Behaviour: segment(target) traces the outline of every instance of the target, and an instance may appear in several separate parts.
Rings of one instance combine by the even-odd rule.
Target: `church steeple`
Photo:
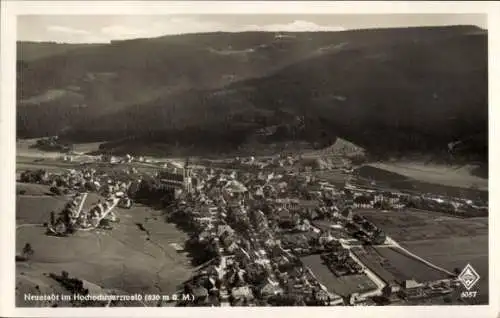
[[[192,188],[191,171],[190,163],[189,161],[189,157],[187,157],[185,161],[184,168],[184,183],[185,189],[188,193],[191,192]]]

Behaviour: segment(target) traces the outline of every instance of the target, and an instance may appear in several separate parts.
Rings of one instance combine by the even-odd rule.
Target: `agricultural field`
[[[398,163],[372,163],[369,166],[398,174],[406,177],[425,182],[447,186],[466,188],[476,187],[479,190],[487,191],[488,187],[488,179],[473,175],[474,166],[451,167],[443,165],[431,164],[426,164],[411,162],[400,162]]]
[[[318,280],[330,291],[343,297],[348,296],[354,293],[362,293],[371,291],[377,288],[374,282],[369,279],[366,275],[353,275],[338,277],[333,274],[323,262],[320,257],[320,255],[311,255],[301,258],[301,259],[305,266],[309,267]]]
[[[43,189],[48,188],[40,185],[30,185],[23,188],[28,188],[27,193],[23,195],[16,195],[16,222],[18,227],[25,227],[30,225],[40,225],[50,220],[50,214],[52,211],[57,215],[63,209],[66,204],[70,200],[70,196],[65,196],[45,195]],[[87,197],[83,207],[84,209],[88,209],[99,201],[100,196],[91,192]]]
[[[339,186],[343,186],[345,182],[346,178],[346,174],[344,173],[339,169],[334,169],[330,170],[319,170],[313,171],[313,175],[317,178],[331,183],[334,185]]]
[[[426,168],[428,170],[395,169],[385,169],[389,166],[381,164],[371,164],[362,166],[353,173],[357,178],[356,182],[367,187],[373,180],[378,188],[382,188],[387,190],[408,191],[415,193],[430,193],[440,195],[455,197],[461,197],[476,200],[488,201],[488,180],[473,176],[466,176],[463,172],[456,178],[457,171],[447,168],[443,168],[443,170]],[[411,173],[405,173],[406,170],[413,172]]]
[[[362,210],[355,212],[365,217],[383,230],[396,241],[411,241],[431,239],[442,239],[460,237],[470,237],[488,235],[488,218],[458,218],[449,216],[436,212],[409,209],[401,211]]]
[[[18,195],[29,196],[49,196],[53,195],[50,191],[50,187],[46,185],[35,184],[29,183],[22,183],[18,182],[17,184],[16,182],[16,194]]]
[[[18,226],[22,225],[27,226],[28,224],[41,225],[45,222],[48,222],[50,218],[50,212],[53,211],[57,214],[64,206],[67,203],[68,199],[62,196],[58,197],[48,196],[28,196],[18,195],[16,198],[16,222]]]
[[[455,218],[438,213],[415,210],[409,210],[400,212],[392,211],[383,212],[372,210],[366,210],[358,212],[381,228],[392,238],[405,248],[428,261],[451,272],[461,271],[468,263],[477,271],[481,278],[474,288],[480,293],[475,301],[486,303],[488,299],[488,279],[489,275],[488,264],[488,218]],[[391,264],[404,274],[416,276],[423,279],[434,277],[433,270],[426,266],[421,269],[415,267],[412,271],[414,261],[381,246],[377,251],[389,260]]]
[[[448,278],[448,275],[432,268],[421,262],[414,259],[391,247],[378,247],[376,248],[377,253],[387,260],[390,265],[384,268],[388,271],[395,277],[397,281],[402,282],[406,280],[414,280],[422,283],[430,281],[435,281]]]

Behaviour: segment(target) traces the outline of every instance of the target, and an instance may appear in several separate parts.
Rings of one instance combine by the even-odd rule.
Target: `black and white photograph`
[[[298,13],[122,14],[31,14],[17,15],[15,35],[15,145],[15,241],[14,299],[16,308],[125,307],[214,307],[471,306],[491,304],[489,221],[489,105],[488,18],[487,13],[302,14]]]

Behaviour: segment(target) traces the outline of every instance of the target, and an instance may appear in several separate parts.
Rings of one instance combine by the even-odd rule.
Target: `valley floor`
[[[481,178],[472,174],[471,171],[474,167],[467,166],[457,167],[432,164],[428,164],[409,162],[397,162],[393,163],[371,163],[370,166],[388,171],[402,175],[419,181],[454,187],[469,188],[473,187],[479,190],[488,191],[488,179]]]

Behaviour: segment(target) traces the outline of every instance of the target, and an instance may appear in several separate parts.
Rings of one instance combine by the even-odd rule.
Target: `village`
[[[451,294],[460,286],[456,273],[435,265],[415,255],[399,244],[375,224],[358,212],[368,210],[378,213],[389,210],[404,213],[405,209],[426,209],[466,216],[482,215],[484,208],[469,200],[447,198],[359,187],[352,175],[352,166],[334,167],[340,177],[336,184],[319,179],[311,172],[315,168],[293,169],[296,159],[285,156],[260,162],[254,158],[231,160],[222,165],[192,165],[187,159],[183,165],[173,161],[147,163],[155,167],[155,173],[141,173],[131,162],[145,163],[128,155],[122,158],[102,157],[98,159],[121,167],[120,173],[110,174],[87,167],[70,169],[64,173],[51,173],[41,170],[22,172],[20,178],[22,182],[50,184],[52,193],[68,196],[69,202],[57,217],[54,210],[46,224],[47,235],[68,236],[78,232],[99,229],[112,231],[120,216],[114,211],[115,207],[128,209],[135,204],[153,205],[161,204],[169,222],[179,224],[189,235],[189,241],[175,246],[179,253],[190,248],[198,266],[192,278],[179,287],[179,293],[193,294],[195,301],[181,302],[177,306],[298,306],[375,305],[402,304],[415,299],[439,298]],[[381,249],[420,264],[430,272],[429,279],[415,278],[396,267],[380,253]],[[92,191],[103,197],[88,210],[83,209],[83,203]],[[74,161],[64,156],[61,161]]]

